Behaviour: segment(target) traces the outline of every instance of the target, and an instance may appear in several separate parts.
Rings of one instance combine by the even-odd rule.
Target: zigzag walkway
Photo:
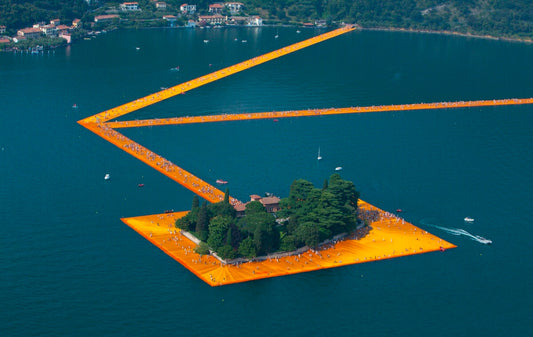
[[[88,123],[105,122],[172,97],[181,94],[209,83],[272,60],[285,55],[354,30],[356,28],[348,24],[347,26],[337,29],[274,51],[265,54],[248,60],[214,72],[184,83],[175,86],[144,97],[102,112],[84,119],[80,121],[80,124]]]
[[[84,126],[106,140],[138,159],[202,197],[212,203],[224,200],[224,193],[206,182],[145,147],[135,142],[109,127],[105,124],[89,123]],[[234,205],[241,203],[236,199],[230,196],[230,202]]]
[[[426,103],[378,106],[341,108],[318,109],[285,111],[280,111],[242,114],[230,114],[203,116],[165,118],[141,120],[108,122],[106,124],[113,128],[142,127],[147,126],[202,123],[229,121],[280,118],[326,115],[349,114],[373,112],[394,111],[419,110],[454,108],[476,107],[485,106],[498,106],[528,104],[533,104],[533,98],[527,98],[525,99],[478,100],[474,101],[444,102],[436,103]]]

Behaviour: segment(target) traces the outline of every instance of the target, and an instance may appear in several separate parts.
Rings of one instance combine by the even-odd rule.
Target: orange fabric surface
[[[211,256],[200,256],[194,252],[195,244],[180,233],[180,230],[174,227],[174,223],[177,218],[184,216],[187,212],[180,212],[165,214],[160,214],[121,219],[129,226],[211,286],[217,286],[312,271],[380,260],[453,248],[457,247],[407,222],[402,219],[377,208],[361,200],[359,206],[361,210],[378,210],[381,218],[371,224],[372,229],[365,237],[358,239],[348,238],[315,252],[309,251],[298,255],[280,258],[273,258],[258,262],[249,262],[236,265],[225,265]]]

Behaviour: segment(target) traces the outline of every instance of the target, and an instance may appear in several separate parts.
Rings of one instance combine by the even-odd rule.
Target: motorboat
[[[488,245],[492,244],[492,240],[488,239],[485,238],[480,236],[476,236],[476,240],[481,243]]]
[[[322,157],[320,153],[320,147],[318,150],[317,160],[320,160],[318,161],[322,160]]]
[[[341,171],[343,168],[339,166],[340,167],[336,167],[335,170],[336,171]]]
[[[203,40],[203,42],[207,44],[209,41],[210,40]]]
[[[109,180],[110,178],[110,174],[108,173],[106,173],[104,177],[104,180]]]
[[[222,184],[220,185],[224,184],[227,184],[228,182],[224,180],[218,179],[216,181],[217,184]]]
[[[139,182],[138,187],[144,187],[144,183],[140,183]]]
[[[464,220],[465,222],[470,223],[474,222],[475,221],[474,219],[469,217],[465,217]]]

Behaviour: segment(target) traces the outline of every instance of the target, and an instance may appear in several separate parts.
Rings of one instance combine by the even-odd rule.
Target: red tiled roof
[[[266,197],[261,199],[260,201],[263,205],[267,205],[276,204],[280,202],[280,199],[278,197],[272,196],[274,197]]]

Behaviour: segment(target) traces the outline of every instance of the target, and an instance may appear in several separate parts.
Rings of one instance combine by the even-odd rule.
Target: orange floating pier
[[[398,111],[421,110],[456,108],[464,108],[488,106],[499,106],[512,105],[533,104],[533,98],[529,98],[521,99],[517,98],[515,99],[487,100],[448,102],[407,104],[397,105],[390,105],[359,107],[316,109],[266,112],[241,114],[229,114],[216,115],[168,118],[126,121],[109,122],[106,124],[113,128],[142,127],[147,126],[202,123],[247,120],[270,119],[311,116],[350,114],[374,112],[389,112]]]
[[[183,235],[174,225],[176,219],[183,216],[188,212],[181,212],[166,214],[160,214],[122,219],[126,224],[211,286],[217,286],[319,270],[404,256],[444,250],[457,247],[409,223],[402,219],[377,208],[361,200],[358,205],[361,211],[374,210],[380,213],[379,219],[371,224],[372,230],[364,237],[357,239],[348,238],[315,251],[309,250],[301,254],[277,258],[273,256],[262,261],[241,263],[237,265],[229,264],[224,264],[212,256],[201,256],[193,251],[196,244]]]
[[[373,210],[378,212],[380,218],[371,224],[372,230],[360,238],[348,238],[316,251],[309,250],[298,255],[283,257],[270,257],[263,261],[248,262],[236,265],[224,264],[211,256],[201,256],[193,252],[195,244],[174,227],[175,220],[187,214],[187,212],[168,213],[121,219],[125,223],[203,280],[212,286],[216,286],[278,276],[287,275],[359,263],[448,249],[457,247],[415,226],[396,216],[379,209],[363,201],[359,201],[359,206],[362,211]],[[223,200],[224,196],[223,192],[152,151],[117,132],[116,128],[245,120],[327,115],[390,111],[455,108],[525,104],[533,104],[533,98],[432,103],[304,110],[269,112],[244,114],[183,117],[130,121],[110,121],[119,117],[209,83],[309,46],[354,30],[353,26],[347,26],[254,58],[105,111],[77,122],[81,125],[212,203]],[[234,205],[240,202],[231,196],[229,201]]]

